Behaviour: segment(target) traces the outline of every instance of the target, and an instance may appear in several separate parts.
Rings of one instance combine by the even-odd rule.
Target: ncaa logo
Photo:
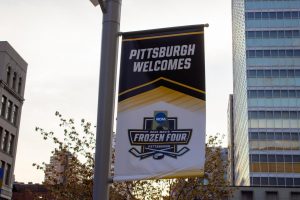
[[[155,120],[158,124],[162,124],[166,122],[167,121],[167,117],[165,113],[160,112],[155,115]]]

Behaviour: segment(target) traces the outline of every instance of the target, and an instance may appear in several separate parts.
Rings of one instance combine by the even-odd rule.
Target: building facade
[[[44,182],[47,184],[53,185],[58,184],[64,184],[67,180],[68,175],[69,175],[67,170],[69,165],[72,161],[72,159],[75,160],[75,157],[69,152],[64,150],[62,151],[55,151],[53,155],[50,158],[50,163],[46,165],[45,176]]]
[[[50,193],[44,185],[40,184],[34,184],[30,182],[27,184],[15,182],[13,186],[13,193],[12,200],[30,200],[39,199],[44,200],[42,199],[50,200],[54,200],[57,198],[55,198],[50,195]]]
[[[256,187],[258,186],[254,186],[250,187],[232,187],[234,191],[233,196],[227,200],[299,200],[300,198],[300,188],[298,187],[280,187],[262,186]]]
[[[27,64],[22,58],[12,47],[8,42],[0,42],[0,96],[1,100],[0,109],[0,168],[3,173],[2,179],[0,181],[0,186],[1,191],[0,196],[0,200],[4,200],[11,199],[12,193],[13,178],[13,174],[15,166],[15,161],[19,131],[20,120],[22,107],[24,100],[24,91],[26,78]]]
[[[278,186],[289,187],[300,186],[300,64],[300,0],[233,0],[233,62],[234,84],[234,139],[235,181],[236,185],[271,186]],[[241,104],[247,109],[246,120],[238,114],[235,110],[240,108]],[[240,64],[234,61],[240,56],[238,52],[245,52],[246,56],[245,63]],[[235,87],[244,87],[241,96]],[[247,131],[240,130],[239,126],[247,126]],[[236,73],[240,68],[244,68],[243,74]],[[240,162],[245,163],[246,169],[241,166]],[[243,19],[243,24],[235,25]],[[236,32],[244,36],[236,36]],[[246,83],[242,81],[245,77]],[[245,46],[240,45],[241,41]],[[245,16],[240,16],[241,12]],[[243,95],[247,97],[246,101]]]

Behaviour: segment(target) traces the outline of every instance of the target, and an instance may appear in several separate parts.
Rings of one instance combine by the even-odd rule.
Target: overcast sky
[[[99,71],[102,15],[99,7],[95,7],[87,0],[0,0],[0,41],[8,41],[15,49],[28,63],[27,79],[25,91],[25,101],[23,107],[18,146],[15,172],[15,180],[21,182],[42,182],[45,175],[32,167],[32,163],[49,162],[50,153],[53,147],[49,142],[44,141],[34,130],[36,126],[42,127],[47,130],[57,130],[58,122],[54,115],[55,111],[59,111],[67,117],[71,117],[78,121],[83,118],[92,122],[96,122],[97,96]],[[205,29],[206,76],[207,106],[207,133],[211,135],[217,133],[227,134],[227,111],[228,97],[232,90],[231,21],[231,0],[123,0],[122,8],[121,27],[122,32],[168,27],[208,23],[210,27]]]

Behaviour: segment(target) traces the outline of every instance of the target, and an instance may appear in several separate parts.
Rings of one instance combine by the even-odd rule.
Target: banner
[[[197,26],[178,27],[127,33],[123,34],[122,45],[118,100],[116,143],[116,155],[114,181],[161,178],[186,177],[203,175],[205,156],[205,115],[206,111],[205,96],[205,72],[204,49],[204,25],[195,25]]]
[[[4,170],[4,168],[0,168],[0,195],[1,193],[1,188],[3,184]],[[3,165],[3,167],[4,167],[4,166]]]

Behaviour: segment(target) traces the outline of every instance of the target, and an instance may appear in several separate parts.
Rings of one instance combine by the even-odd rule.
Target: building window
[[[241,191],[241,196],[242,198],[240,199],[245,200],[253,200],[253,191]]]
[[[300,198],[300,192],[291,192],[291,200],[299,200]]]
[[[4,138],[3,133],[3,129],[4,128],[0,127],[0,149],[2,149],[2,146],[3,136]]]
[[[17,78],[17,74],[15,71],[13,74],[13,79],[12,86],[13,90],[16,90],[16,84]]]
[[[5,118],[9,121],[11,121],[12,113],[13,105],[12,101],[8,100],[8,103],[7,110]]]
[[[10,65],[7,69],[6,83],[9,85],[11,73],[11,69]]]
[[[10,136],[10,140],[8,146],[8,152],[11,156],[13,154],[14,144],[15,136],[11,134]]]
[[[5,161],[2,161],[1,159],[0,168],[4,169],[5,167]]]
[[[266,191],[266,200],[278,200],[278,192],[274,191]]]
[[[291,19],[299,19],[300,14],[299,11],[285,11],[283,12],[246,12],[245,15],[246,20],[266,20],[270,19],[274,20]]]
[[[0,113],[3,118],[5,116],[6,108],[7,101],[7,97],[3,95],[2,97],[1,104],[1,112]]]
[[[11,170],[11,165],[9,164],[6,165],[5,173],[5,177],[4,181],[5,179],[5,184],[8,185],[10,184],[10,180]]]
[[[18,84],[18,93],[21,94],[22,86],[22,78],[20,76]]]
[[[2,137],[2,141],[1,144],[2,142],[1,146],[2,150],[6,152],[7,150],[9,135],[9,133],[6,129],[5,131],[3,139]]]
[[[17,125],[18,110],[18,106],[14,105],[13,107],[12,116],[12,121],[11,119],[12,124]]]
[[[246,53],[247,58],[285,58],[296,57],[300,57],[300,49],[282,49],[278,50],[247,50]]]

